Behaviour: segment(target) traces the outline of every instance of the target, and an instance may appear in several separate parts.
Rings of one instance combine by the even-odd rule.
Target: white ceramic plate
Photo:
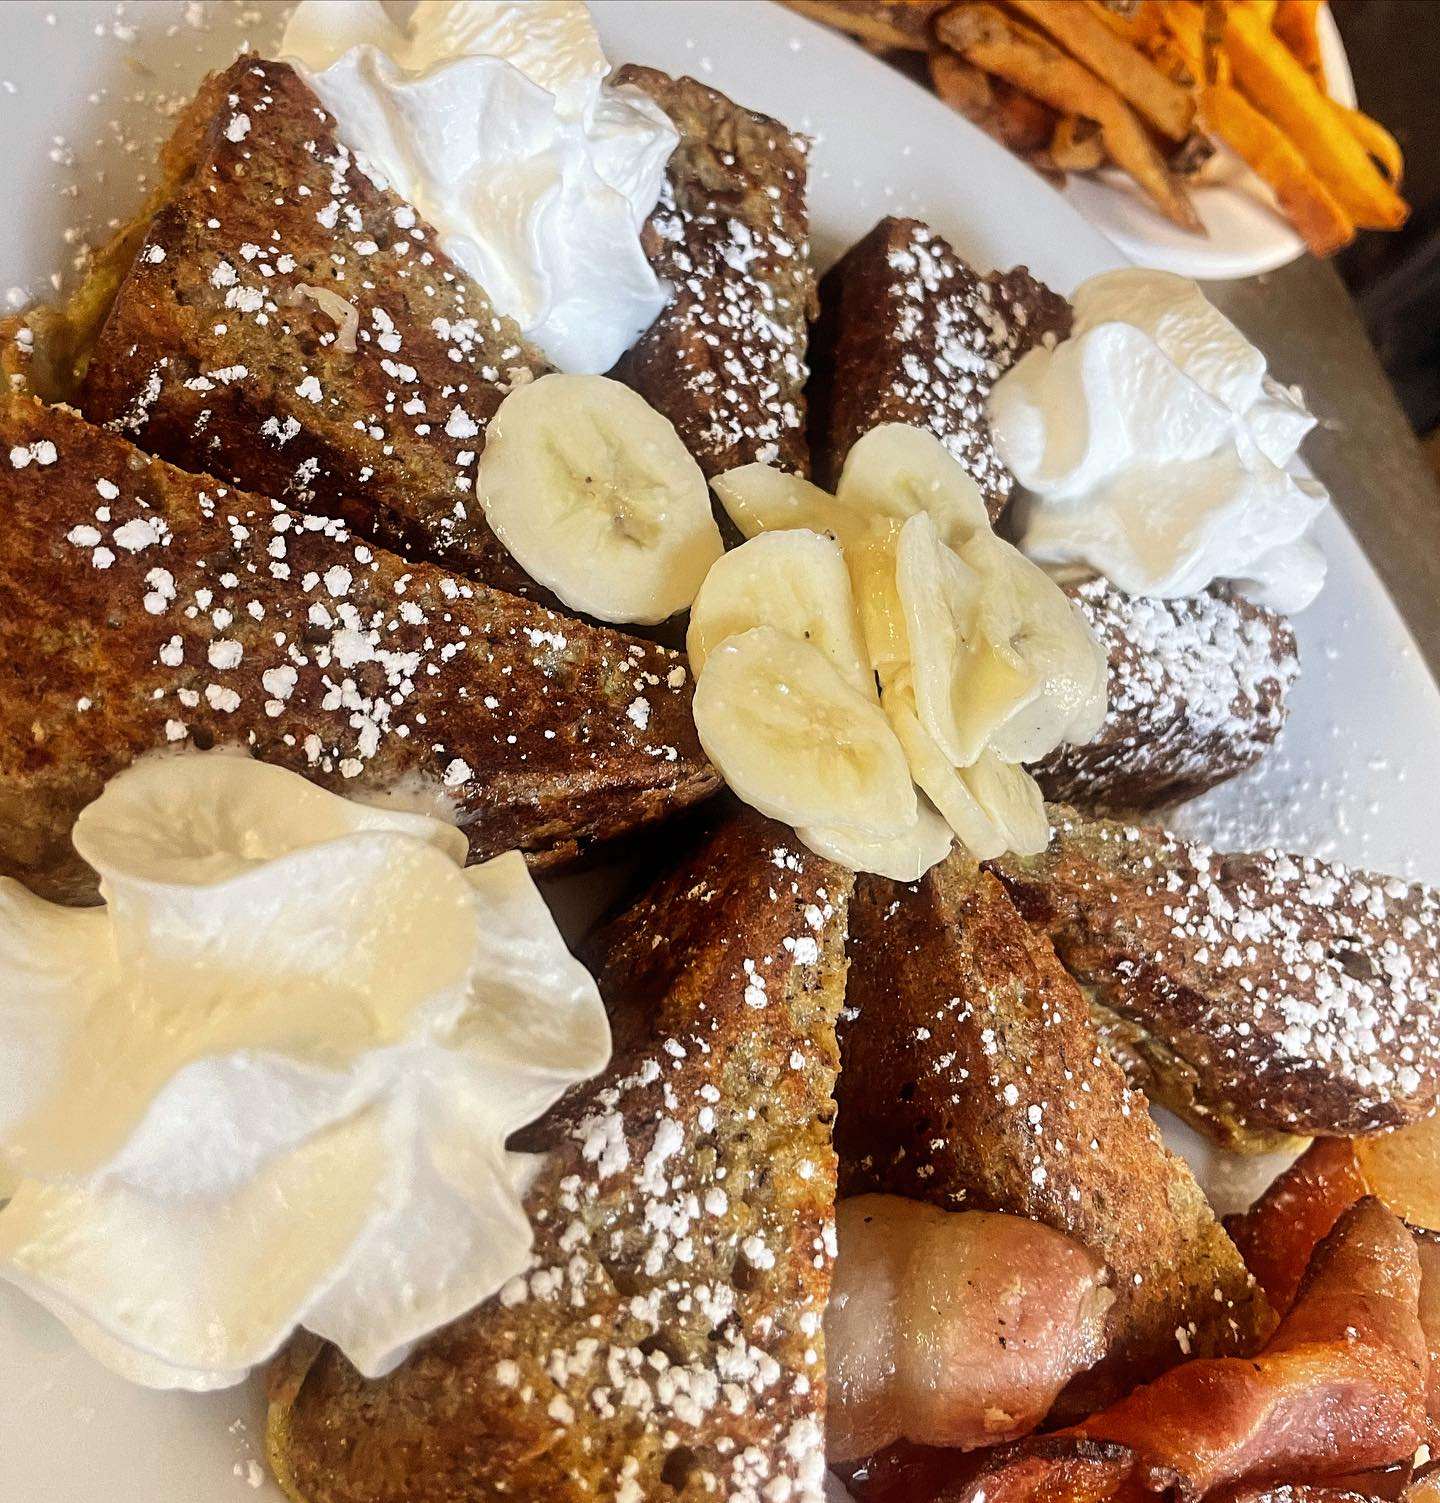
[[[1202,237],[1183,231],[1154,210],[1128,177],[1113,169],[1097,175],[1070,174],[1065,196],[1133,261],[1199,279],[1217,280],[1250,276],[1281,267],[1305,253],[1305,243],[1275,207],[1272,193],[1234,153],[1222,146],[1209,166],[1206,184],[1192,189],[1192,198],[1207,235]],[[1320,10],[1318,31],[1328,90],[1333,97],[1352,107],[1356,102],[1353,80],[1338,29],[1327,6]]]
[[[1023,262],[1062,291],[1120,261],[1115,249],[1039,179],[940,104],[844,40],[771,5],[604,0],[595,7],[610,56],[692,74],[814,136],[812,208],[818,252],[825,262],[890,212],[923,215],[983,267]],[[205,68],[227,62],[242,35],[263,48],[274,40],[280,7],[225,8],[150,0],[50,3],[0,7],[0,182],[7,211],[0,218],[0,285],[44,293],[52,270],[70,260],[64,229],[77,222],[97,228],[137,204],[136,166],[148,164],[167,127],[152,105],[189,97]],[[1440,803],[1429,794],[1429,765],[1440,739],[1440,700],[1396,611],[1342,523],[1332,515],[1320,530],[1332,564],[1326,594],[1298,623],[1306,669],[1281,746],[1257,772],[1187,810],[1189,827],[1254,844],[1270,840],[1440,881]],[[159,1394],[129,1387],[78,1352],[57,1323],[0,1285],[0,1498],[30,1503],[219,1503],[279,1497],[260,1466],[260,1384],[209,1396]],[[1222,1183],[1191,1147],[1212,1188]]]

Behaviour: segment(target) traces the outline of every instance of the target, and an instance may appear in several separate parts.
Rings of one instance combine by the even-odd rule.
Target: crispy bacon
[[[1328,1234],[1344,1211],[1368,1191],[1349,1139],[1318,1139],[1270,1187],[1246,1213],[1226,1218],[1225,1226],[1251,1272],[1279,1314],[1288,1309],[1316,1245]]]
[[[1421,1274],[1419,1318],[1426,1342],[1430,1365],[1427,1392],[1427,1410],[1432,1422],[1440,1423],[1440,1232],[1422,1228],[1412,1228]],[[1440,1500],[1440,1483],[1436,1483],[1436,1497]],[[1433,1437],[1430,1443],[1432,1452],[1436,1450],[1436,1442]]]
[[[825,1325],[829,1382],[827,1449],[832,1462],[870,1455],[899,1439],[962,1450],[1024,1436],[1039,1424],[1066,1383],[1102,1356],[1106,1314],[1114,1297],[1102,1284],[1103,1265],[1088,1250],[1061,1232],[1014,1215],[945,1211],[902,1197],[868,1194],[837,1205],[838,1256]]]
[[[1213,1489],[1244,1482],[1321,1482],[1408,1459],[1424,1438],[1428,1352],[1419,1319],[1420,1267],[1413,1240],[1401,1222],[1371,1197],[1348,1209],[1315,1252],[1292,1306],[1261,1353],[1252,1360],[1232,1359],[1193,1362],[1171,1372],[1076,1428],[1074,1433],[1129,1446],[1137,1454],[1137,1475],[1154,1491],[1173,1485],[1183,1497],[1198,1498]]]
[[[1344,1503],[1393,1496],[1406,1482],[1410,1461],[1426,1434],[1427,1344],[1419,1319],[1421,1265],[1409,1230],[1377,1200],[1366,1197],[1349,1208],[1316,1250],[1293,1304],[1267,1344],[1255,1358],[1192,1360],[1068,1431],[958,1460],[947,1482],[935,1491],[909,1493],[909,1503],[1032,1503],[1143,1503],[1171,1490],[1180,1503]]]

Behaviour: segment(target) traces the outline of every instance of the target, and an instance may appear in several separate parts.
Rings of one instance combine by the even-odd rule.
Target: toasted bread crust
[[[815,282],[808,241],[806,142],[778,122],[749,111],[692,78],[675,79],[650,68],[627,65],[617,71],[614,82],[642,90],[662,107],[680,132],[661,201],[644,230],[645,249],[657,274],[674,288],[670,304],[613,371],[670,419],[708,477],[756,460],[808,474],[805,394],[808,321],[815,315]]]
[[[1027,927],[994,876],[976,870],[959,852],[912,887],[860,878],[850,911],[850,976],[842,1028],[837,1130],[842,1195],[875,1191],[909,1195],[938,1205],[1018,1213],[1072,1234],[1105,1259],[1117,1297],[1110,1316],[1107,1357],[1067,1387],[1055,1414],[1082,1415],[1193,1353],[1220,1355],[1247,1352],[1270,1325],[1271,1313],[1184,1163],[1164,1148],[1141,1095],[1131,1091],[1095,1036],[1083,999],[1047,941]]]
[[[848,875],[802,850],[788,831],[747,813],[728,823],[597,939],[593,955],[602,992],[615,1013],[616,1058],[604,1077],[557,1107],[531,1141],[549,1154],[526,1203],[537,1233],[532,1272],[436,1336],[390,1377],[367,1383],[334,1350],[306,1342],[272,1374],[271,1460],[295,1503],[455,1503],[461,1499],[767,1500],[779,1496],[819,1503],[823,1477],[824,1350],[821,1323],[833,1250],[834,1155],[830,1143]]]
[[[1431,1112],[1440,1093],[1440,893],[1421,885],[1274,852],[1222,856],[1163,831],[1082,817],[1057,808],[1050,848],[1037,857],[1004,857],[993,865],[1026,919],[1052,938],[1062,960],[1120,1031],[1129,1062],[1149,1093],[1231,1148],[1265,1148],[1288,1136],[1354,1136],[1403,1125]]]
[[[1099,733],[1085,745],[1063,745],[1032,770],[1049,799],[1099,812],[1146,811],[1184,802],[1253,766],[1276,740],[1288,715],[1287,696],[1300,670],[1295,634],[1285,618],[1219,585],[1190,599],[1168,600],[1128,596],[1101,579],[1065,586],[1109,655],[1108,712]]]
[[[439,247],[437,237],[394,192],[376,185],[342,143],[316,96],[289,65],[247,56],[207,80],[182,119],[161,163],[166,185],[143,226],[122,231],[119,250],[137,250],[97,338],[79,401],[92,421],[114,424],[148,450],[187,470],[207,473],[351,524],[364,535],[410,556],[443,561],[489,583],[524,591],[526,578],[486,526],[472,487],[483,431],[513,380],[544,372],[546,363]],[[354,353],[342,350],[335,319],[295,290],[301,285],[324,287],[348,301],[360,317]]]
[[[895,421],[933,431],[975,480],[995,521],[1008,503],[1014,480],[995,452],[984,405],[993,382],[1034,345],[1067,336],[1071,322],[1070,305],[1020,268],[983,277],[967,265],[943,238],[916,220],[886,217],[824,276],[820,289],[821,316],[814,333],[816,376],[812,392],[812,439],[824,479],[833,484],[852,444],[872,427]]]
[[[719,786],[694,736],[684,657],[638,640],[556,616],[536,604],[403,560],[351,538],[343,524],[311,517],[155,461],[109,431],[23,397],[7,402],[0,417],[0,498],[7,520],[0,552],[0,654],[11,713],[0,722],[0,869],[49,896],[84,898],[95,881],[68,843],[73,818],[113,774],[144,754],[184,746],[235,745],[342,792],[361,795],[395,791],[453,808],[477,858],[517,847],[542,866],[697,801]]]

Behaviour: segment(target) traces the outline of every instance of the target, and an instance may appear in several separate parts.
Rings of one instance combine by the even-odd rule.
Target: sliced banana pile
[[[669,421],[632,390],[609,378],[556,373],[518,387],[504,399],[488,427],[477,471],[476,494],[489,526],[524,570],[571,608],[611,623],[658,623],[689,606],[711,566],[722,556],[723,546],[703,474]]]
[[[1106,656],[1079,612],[1047,574],[991,532],[979,490],[937,439],[918,429],[892,424],[873,429],[852,447],[834,496],[805,480],[755,463],[730,472],[711,483],[747,542],[713,564],[694,598],[687,644],[696,681],[694,714],[702,745],[733,791],[747,803],[792,826],[811,849],[854,869],[910,882],[944,857],[957,836],[976,859],[1043,850],[1050,834],[1040,791],[1023,766],[1063,743],[1088,741],[1100,727],[1106,709]]]

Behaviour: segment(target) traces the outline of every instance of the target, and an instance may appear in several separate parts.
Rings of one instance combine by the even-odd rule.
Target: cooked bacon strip
[[[825,1324],[828,1370],[827,1454],[833,1462],[862,1458],[900,1439],[963,1451],[1026,1435],[1042,1421],[1064,1384],[1102,1355],[1107,1312],[1115,1297],[1102,1283],[1103,1263],[1070,1236],[1020,1216],[976,1212],[947,1212],[903,1196],[863,1195],[837,1205],[838,1257]]]
[[[1428,1356],[1419,1316],[1421,1268],[1411,1232],[1377,1200],[1367,1197],[1351,1206],[1316,1250],[1291,1309],[1261,1352],[1252,1359],[1201,1359],[1182,1365],[1073,1429],[960,1460],[943,1488],[906,1495],[907,1503],[1142,1503],[1171,1488],[1182,1503],[1332,1503],[1385,1496],[1390,1487],[1403,1484],[1409,1462],[1426,1435],[1425,1402]]]
[[[1271,1186],[1247,1212],[1226,1218],[1225,1226],[1251,1272],[1278,1313],[1290,1306],[1316,1246],[1330,1232],[1343,1212],[1368,1192],[1349,1139],[1317,1139]]]
[[[1432,1421],[1440,1425],[1440,1233],[1426,1229],[1412,1228],[1421,1274],[1419,1318],[1426,1342],[1430,1364],[1427,1391],[1427,1411]],[[1436,1478],[1436,1496],[1440,1499],[1440,1477]],[[1430,1443],[1432,1453],[1437,1449],[1433,1439]]]
[[[1425,1397],[1429,1357],[1419,1318],[1420,1266],[1412,1237],[1402,1223],[1372,1197],[1351,1206],[1317,1249],[1293,1305],[1262,1352],[1253,1359],[1218,1359],[1182,1365],[1076,1428],[1074,1434],[1129,1446],[1137,1455],[1136,1476],[1155,1492],[1173,1486],[1186,1499],[1245,1481],[1321,1482],[1408,1459],[1425,1437]]]

